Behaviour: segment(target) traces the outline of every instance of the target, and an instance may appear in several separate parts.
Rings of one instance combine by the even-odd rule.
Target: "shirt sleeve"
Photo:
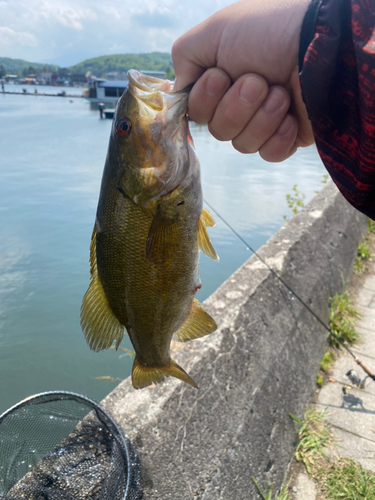
[[[375,16],[375,0],[312,0],[304,20],[301,33],[299,63],[302,94],[312,125],[316,143],[321,158],[332,178],[346,199],[359,210],[375,220]]]

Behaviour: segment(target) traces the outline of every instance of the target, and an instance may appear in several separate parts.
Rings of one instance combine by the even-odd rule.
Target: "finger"
[[[260,147],[259,152],[260,156],[265,160],[269,162],[282,162],[296,152],[297,148],[295,143],[296,141],[298,130],[298,125],[297,121],[294,117],[287,115],[282,122],[274,134]]]
[[[211,18],[207,20],[191,29],[175,41],[172,47],[172,59],[176,78],[174,88],[176,91],[181,90],[191,83],[196,82],[206,69],[215,67],[217,63],[217,50],[219,45],[221,30],[217,24],[210,22]]]
[[[235,149],[243,153],[256,153],[262,145],[271,137],[281,124],[284,119],[290,104],[290,98],[288,93],[284,87],[278,86],[271,87],[265,100],[259,109],[247,125],[239,135],[233,139],[232,143]]]
[[[248,74],[241,77],[233,84],[225,94],[219,103],[213,116],[209,123],[209,129],[212,135],[217,139],[222,141],[231,140],[238,135],[252,118],[266,97],[268,92],[268,84],[264,78],[255,74]]]
[[[194,121],[200,124],[206,124],[210,122],[220,101],[231,85],[231,80],[225,71],[218,68],[211,68],[204,73],[198,80],[193,87],[190,93],[188,107],[188,116]]]

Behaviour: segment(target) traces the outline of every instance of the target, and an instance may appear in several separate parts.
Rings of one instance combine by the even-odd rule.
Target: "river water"
[[[80,304],[89,282],[89,247],[111,124],[111,120],[100,120],[99,115],[83,98],[71,98],[0,94],[0,382],[0,413],[31,394],[52,390],[75,391],[100,401],[116,384],[95,377],[109,376],[123,379],[130,374],[132,359],[124,352],[111,350],[99,353],[92,353],[86,344],[79,325]],[[296,183],[308,202],[322,186],[321,182],[325,171],[314,147],[302,150],[282,164],[265,163],[258,155],[242,155],[234,150],[229,143],[221,143],[213,139],[206,128],[192,124],[191,128],[201,165],[204,197],[256,250],[284,223],[283,216],[290,216],[285,197]],[[219,264],[201,254],[201,278],[203,286],[196,297],[203,301],[251,255],[244,244],[216,216],[217,224],[210,232],[214,246],[220,257]],[[68,94],[81,94],[83,89],[65,89]],[[19,86],[6,85],[6,90],[22,91]],[[131,349],[130,341],[126,337],[121,346]],[[56,93],[56,88],[44,87],[42,91]]]

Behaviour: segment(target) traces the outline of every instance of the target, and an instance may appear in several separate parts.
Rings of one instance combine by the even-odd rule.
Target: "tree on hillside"
[[[7,73],[3,65],[0,65],[0,78],[3,78]]]
[[[165,69],[166,78],[170,80],[174,80],[175,78],[175,74],[174,70],[172,66],[167,66]]]

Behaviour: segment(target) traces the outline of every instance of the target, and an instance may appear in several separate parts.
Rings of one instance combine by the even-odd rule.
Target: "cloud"
[[[234,0],[191,0],[187,3],[179,0],[143,0],[139,2],[132,0],[73,0],[14,0],[8,1],[0,0],[0,18],[3,31],[0,35],[0,51],[2,56],[25,59],[34,62],[59,59],[69,55],[69,60],[73,60],[76,53],[78,58],[73,62],[79,62],[86,58],[115,53],[135,53],[154,51],[170,51],[174,40],[190,28],[202,21],[217,10],[230,4]]]
[[[39,4],[39,8],[37,10],[36,17],[41,18],[49,22],[56,22],[65,27],[78,30],[82,30],[84,26],[84,22],[97,20],[97,15],[93,10],[71,5],[69,3],[61,1],[55,1],[45,0]]]
[[[180,25],[180,20],[175,18],[171,14],[158,12],[147,12],[140,14],[136,14],[132,16],[133,21],[142,27],[145,28],[176,29]]]
[[[19,32],[15,31],[10,28],[6,27],[0,27],[0,46],[11,46],[15,44],[24,45],[31,47],[34,47],[38,46],[38,42],[36,36],[29,32]]]

